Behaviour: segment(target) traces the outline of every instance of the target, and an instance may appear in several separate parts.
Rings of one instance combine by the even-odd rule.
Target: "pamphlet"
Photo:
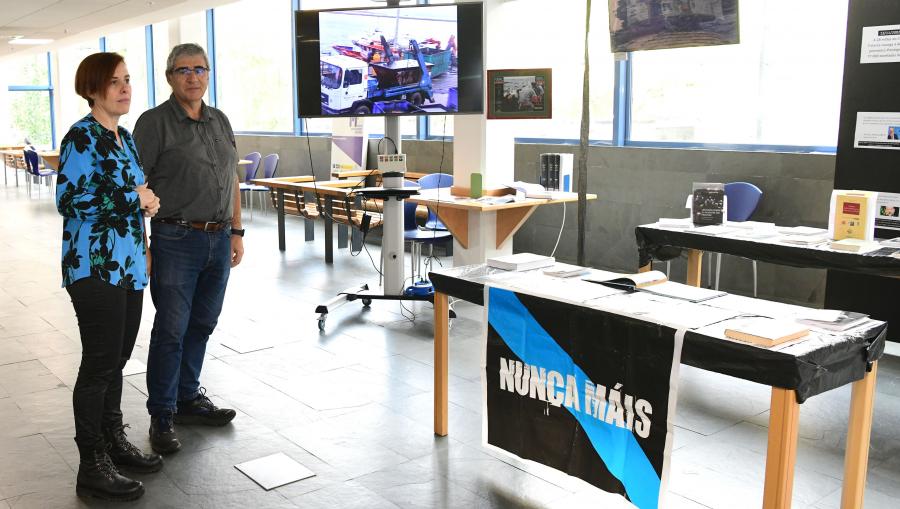
[[[524,252],[515,254],[490,258],[486,259],[486,264],[491,267],[514,271],[520,271],[529,270],[546,267],[554,264],[555,260],[553,257]]]

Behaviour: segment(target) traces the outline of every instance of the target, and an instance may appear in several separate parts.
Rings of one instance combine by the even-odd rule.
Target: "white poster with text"
[[[875,63],[879,63],[900,62],[900,25],[886,25],[882,26],[863,27],[862,34],[861,57],[860,61],[862,64]]]
[[[900,150],[900,113],[894,112],[858,112],[854,142],[854,148]]]

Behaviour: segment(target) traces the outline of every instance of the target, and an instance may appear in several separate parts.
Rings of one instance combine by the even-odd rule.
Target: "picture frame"
[[[487,119],[552,119],[552,68],[534,68],[532,69],[500,69],[487,71]]]

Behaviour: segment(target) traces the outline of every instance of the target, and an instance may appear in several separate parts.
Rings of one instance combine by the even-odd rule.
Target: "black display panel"
[[[426,5],[305,11],[296,11],[295,16],[298,81],[297,97],[300,117],[441,114],[482,114],[484,105],[483,60],[483,5],[479,2],[448,5]]]

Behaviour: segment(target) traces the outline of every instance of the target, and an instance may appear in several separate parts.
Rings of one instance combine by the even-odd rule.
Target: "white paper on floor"
[[[267,491],[293,482],[315,476],[313,472],[283,453],[278,453],[235,465],[236,468]]]
[[[124,367],[122,371],[122,375],[125,376],[135,375],[137,374],[146,373],[146,365],[141,361],[137,359],[129,359]]]

